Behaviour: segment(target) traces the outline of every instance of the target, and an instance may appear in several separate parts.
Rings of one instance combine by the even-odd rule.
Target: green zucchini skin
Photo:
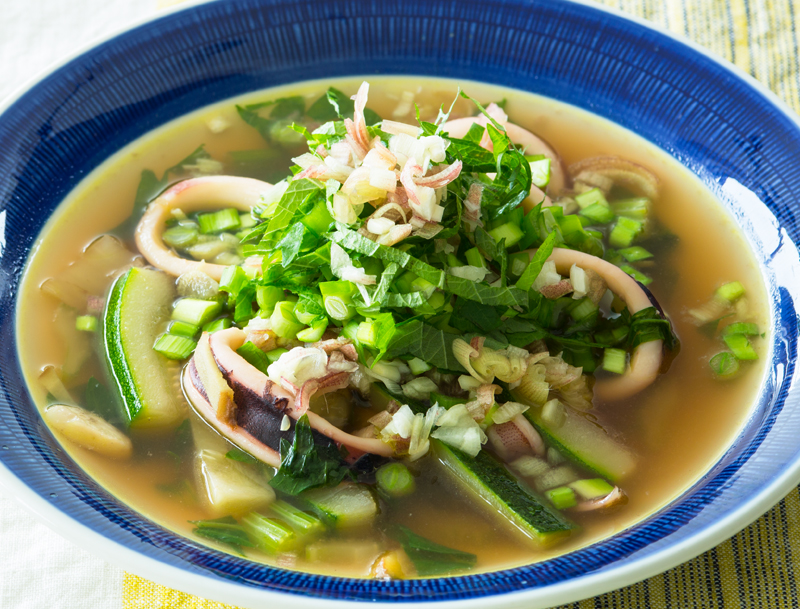
[[[492,508],[492,512],[538,546],[548,546],[571,534],[578,527],[553,509],[531,491],[524,490],[519,483],[503,465],[485,451],[480,451],[476,457],[472,457],[433,438],[431,445],[438,460],[444,469],[473,494],[477,494]]]
[[[175,386],[180,366],[152,350],[156,337],[165,329],[175,291],[174,280],[162,272],[134,267],[118,278],[111,288],[103,317],[103,337],[107,368],[121,402],[123,418],[131,428],[153,429],[174,427],[185,418],[186,407]]]
[[[636,467],[636,457],[631,451],[616,441],[603,429],[574,413],[568,413],[567,419],[558,429],[551,428],[539,415],[539,410],[532,407],[523,414],[540,434],[547,445],[555,448],[572,463],[611,481],[617,483],[630,474]]]

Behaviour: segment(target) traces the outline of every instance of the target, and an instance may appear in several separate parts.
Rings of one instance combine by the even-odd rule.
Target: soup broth
[[[634,134],[580,110],[530,94],[482,84],[392,77],[372,79],[368,106],[384,118],[415,124],[414,103],[425,120],[434,120],[442,104],[448,109],[459,85],[484,104],[504,100],[503,109],[511,120],[547,141],[568,166],[588,158],[613,155],[632,160],[657,174],[660,186],[648,220],[658,225],[660,237],[636,242],[654,254],[653,262],[639,261],[633,267],[653,280],[647,287],[668,316],[681,345],[665,372],[646,388],[622,400],[595,399],[585,419],[617,431],[615,438],[635,455],[636,468],[619,483],[628,501],[612,510],[563,513],[580,528],[558,544],[537,548],[435,465],[431,454],[406,465],[415,476],[415,492],[392,500],[378,496],[379,513],[372,526],[330,531],[300,548],[273,554],[245,547],[247,558],[294,569],[345,576],[375,576],[374,559],[399,545],[391,533],[399,524],[434,542],[478,557],[473,568],[455,572],[480,572],[536,562],[595,543],[636,524],[685,491],[725,452],[746,419],[763,378],[767,341],[755,335],[748,339],[760,359],[742,363],[735,379],[716,379],[708,359],[725,349],[720,330],[699,327],[691,312],[706,305],[720,286],[739,281],[747,295],[731,313],[738,322],[755,323],[762,333],[768,326],[765,290],[756,264],[734,222],[694,176],[668,156]],[[101,329],[83,333],[81,346],[70,342],[77,314],[41,287],[48,279],[60,277],[98,236],[112,232],[128,220],[144,171],[166,179],[159,188],[187,177],[187,172],[168,173],[168,169],[202,145],[211,159],[197,163],[188,171],[244,175],[275,183],[288,174],[291,160],[304,152],[303,139],[281,131],[284,147],[273,132],[271,144],[235,108],[262,101],[301,95],[310,105],[330,86],[354,94],[361,80],[350,79],[280,88],[221,103],[170,123],[125,148],[83,181],[49,221],[33,251],[18,295],[18,348],[32,397],[42,412],[54,399],[52,387],[43,385],[39,377],[49,366],[61,370],[76,349],[94,349],[86,362],[73,375],[60,375],[66,389],[81,403],[92,377],[108,388],[114,384],[96,351]],[[194,523],[223,515],[209,512],[195,476],[195,442],[235,456],[236,448],[206,424],[178,393],[190,423],[164,432],[132,428],[133,454],[130,459],[112,459],[82,447],[54,430],[65,451],[107,491],[150,519],[185,536],[228,552],[233,548],[197,535]],[[380,409],[354,406],[353,430],[365,425]],[[475,106],[459,97],[449,119],[476,114]],[[117,233],[132,252],[134,223]],[[415,576],[407,561],[389,576]],[[99,280],[107,291],[114,276]],[[598,370],[598,379],[612,374]]]

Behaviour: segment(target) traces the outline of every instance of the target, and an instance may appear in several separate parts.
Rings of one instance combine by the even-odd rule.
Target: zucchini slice
[[[170,316],[171,305],[176,296],[175,280],[163,272],[133,267],[117,279],[112,288],[104,314],[103,340],[109,369],[122,402],[124,418],[132,428],[150,429],[174,427],[186,417],[186,406],[179,389],[179,363],[171,361],[154,351],[153,346],[158,335],[164,331]]]
[[[539,546],[548,546],[567,536],[578,527],[550,508],[531,491],[524,489],[502,464],[483,450],[474,458],[438,440],[432,439],[431,446],[443,469],[468,491],[482,499],[487,511]]]
[[[376,516],[378,511],[377,503],[368,488],[362,485],[348,482],[344,482],[334,487],[325,487],[308,490],[300,494],[299,498],[306,502],[314,512],[318,515],[328,524],[338,529],[346,529],[370,524]]]
[[[546,444],[555,448],[571,462],[586,470],[594,472],[607,479],[617,483],[630,474],[635,468],[637,460],[633,452],[618,442],[601,427],[568,408],[564,409],[566,414],[564,421],[558,426],[553,425],[544,420],[541,415],[542,408],[532,405],[524,414],[541,435]]]

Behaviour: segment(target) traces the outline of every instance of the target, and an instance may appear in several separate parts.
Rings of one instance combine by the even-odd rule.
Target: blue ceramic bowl
[[[797,341],[798,255],[797,194],[800,190],[800,126],[783,105],[751,79],[687,43],[609,11],[567,1],[538,0],[380,1],[342,0],[226,0],[201,4],[163,15],[101,43],[56,68],[9,102],[0,117],[0,334],[7,338],[0,344],[0,481],[59,532],[135,573],[167,585],[231,603],[252,606],[308,607],[336,600],[468,606],[542,606],[582,598],[637,581],[690,558],[736,532],[774,504],[800,480],[800,413],[794,377]],[[545,562],[500,572],[443,579],[382,582],[307,575],[264,566],[202,547],[156,525],[122,505],[94,483],[67,458],[42,423],[24,385],[14,348],[16,290],[29,249],[50,213],[84,176],[129,142],[178,116],[235,95],[289,82],[356,74],[417,74],[483,81],[530,91],[584,108],[640,134],[689,167],[737,218],[759,262],[771,297],[770,364],[765,385],[740,435],[720,461],[688,492],[647,520],[606,541]]]

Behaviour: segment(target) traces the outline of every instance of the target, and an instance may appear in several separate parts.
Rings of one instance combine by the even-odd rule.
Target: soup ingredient
[[[431,541],[415,533],[410,529],[404,526],[398,526],[393,535],[400,541],[407,555],[413,563],[418,575],[422,577],[447,574],[456,571],[461,571],[474,567],[478,558],[473,554],[453,549]]]
[[[249,537],[260,550],[272,555],[296,549],[299,541],[291,528],[282,522],[256,513],[251,513],[243,518],[242,524]]]
[[[322,518],[325,523],[338,529],[347,529],[366,526],[372,523],[378,512],[378,505],[368,488],[363,485],[348,482],[344,482],[332,488],[321,487],[306,491],[299,495],[300,499]]]
[[[298,348],[285,352],[270,367],[270,374],[276,374],[275,381],[252,366],[235,351],[244,344],[245,332],[236,327],[208,334],[207,349],[202,339],[188,368],[186,392],[199,414],[224,436],[246,451],[272,466],[279,467],[281,463],[281,439],[293,439],[296,421],[305,415],[314,431],[315,443],[335,441],[350,449],[387,456],[392,454],[392,448],[378,439],[360,437],[343,431],[309,409],[310,396],[344,388],[349,382],[349,373],[357,369],[351,360],[356,354],[352,344],[335,340],[325,341],[309,349]],[[306,367],[302,375],[312,376],[310,365],[320,375],[312,378],[293,376]],[[199,367],[195,362],[202,345],[204,359]],[[226,382],[233,388],[233,395],[224,391]],[[208,399],[216,400],[225,396],[215,408]],[[216,366],[206,365],[209,353]],[[219,370],[224,378],[220,384]]]
[[[257,547],[250,539],[247,533],[239,523],[232,517],[227,516],[214,520],[190,521],[195,526],[193,533],[205,538],[231,547],[239,554],[244,556],[243,547]]]
[[[265,507],[275,500],[275,492],[255,466],[230,459],[220,452],[203,448],[195,457],[197,488],[203,499],[207,510],[212,516],[239,515]]]
[[[176,276],[196,270],[201,270],[219,282],[226,265],[186,260],[176,255],[164,242],[162,238],[166,221],[171,217],[174,210],[180,210],[184,213],[233,207],[239,210],[248,212],[261,203],[268,194],[275,197],[276,191],[271,184],[248,178],[228,176],[207,176],[183,181],[170,188],[149,205],[136,230],[136,242],[140,251],[151,264]]]
[[[532,406],[523,415],[530,421],[543,437],[547,444],[554,447],[571,462],[579,466],[595,472],[613,481],[622,480],[635,469],[637,460],[632,452],[609,435],[607,431],[591,422],[579,414],[567,409],[562,411],[563,416],[560,421],[548,420],[543,415],[543,407],[517,396],[513,390],[511,394]]]
[[[412,494],[415,490],[416,485],[413,476],[406,466],[401,463],[398,462],[385,465],[378,469],[376,473],[376,481],[379,491],[390,497],[396,498],[406,496]]]
[[[315,516],[301,510],[285,501],[280,500],[274,502],[270,507],[270,513],[284,522],[291,528],[299,539],[304,540],[321,535],[324,531],[324,526],[321,520]]]
[[[78,406],[65,404],[52,404],[45,409],[43,414],[45,421],[71,441],[85,448],[114,459],[126,459],[130,457],[133,451],[133,446],[129,437],[99,416]]]
[[[575,526],[536,497],[532,491],[526,492],[500,463],[485,451],[480,451],[476,457],[472,457],[438,440],[433,440],[432,445],[439,463],[443,466],[443,470],[475,497],[475,503],[484,506],[504,524],[513,527],[537,545],[548,546],[565,537]]]
[[[174,281],[163,272],[133,267],[118,279],[111,290],[104,314],[103,338],[110,371],[120,395],[125,418],[132,428],[153,429],[177,426],[185,417],[185,405],[176,391],[179,371],[177,366],[152,349],[158,335],[166,328],[171,304],[175,297]]]

